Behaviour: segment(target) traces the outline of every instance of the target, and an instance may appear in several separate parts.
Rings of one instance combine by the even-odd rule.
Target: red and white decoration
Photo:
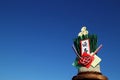
[[[81,54],[82,56],[85,51],[87,54],[90,54],[90,46],[89,39],[85,39],[87,40],[82,40],[80,41],[81,47]]]

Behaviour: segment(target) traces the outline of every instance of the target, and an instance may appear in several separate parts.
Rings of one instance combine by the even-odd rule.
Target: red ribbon
[[[85,52],[84,52],[80,59],[79,58],[78,64],[79,64],[88,68],[90,67],[93,60],[94,60],[94,56],[92,56],[89,54]]]

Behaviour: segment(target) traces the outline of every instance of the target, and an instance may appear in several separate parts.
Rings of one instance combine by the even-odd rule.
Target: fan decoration
[[[95,67],[101,62],[101,57],[100,59],[97,55],[98,51],[102,48],[102,43],[98,48],[97,45],[97,35],[93,34],[92,35],[88,34],[87,28],[86,27],[82,27],[81,31],[78,35],[78,37],[74,39],[74,43],[72,47],[75,52],[77,56],[73,64],[73,66],[77,66],[75,67],[80,68],[82,66],[88,68],[91,66],[94,68]]]

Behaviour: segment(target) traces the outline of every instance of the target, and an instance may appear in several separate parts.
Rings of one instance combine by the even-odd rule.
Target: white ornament
[[[86,31],[86,27],[82,27],[81,32],[82,32]]]
[[[84,33],[84,35],[88,35],[88,31],[86,31],[88,30],[84,31],[83,35]]]
[[[83,33],[81,32],[79,32],[78,36],[82,37]]]

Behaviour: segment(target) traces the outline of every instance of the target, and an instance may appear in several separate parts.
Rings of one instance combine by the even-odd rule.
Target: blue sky
[[[119,54],[120,38],[119,36],[120,32],[120,9],[119,0],[45,0],[41,1],[33,0],[5,0],[0,2],[0,80],[71,80],[72,77],[77,74],[77,69],[72,66],[72,61],[73,62],[76,56],[71,48],[73,43],[73,39],[76,38],[82,26],[87,26],[89,33],[98,35],[98,41],[99,41],[98,45],[103,43],[103,48],[99,51],[98,55],[102,58],[101,66],[101,70],[103,74],[107,76],[111,80],[115,80],[119,79],[120,65],[120,52]]]

